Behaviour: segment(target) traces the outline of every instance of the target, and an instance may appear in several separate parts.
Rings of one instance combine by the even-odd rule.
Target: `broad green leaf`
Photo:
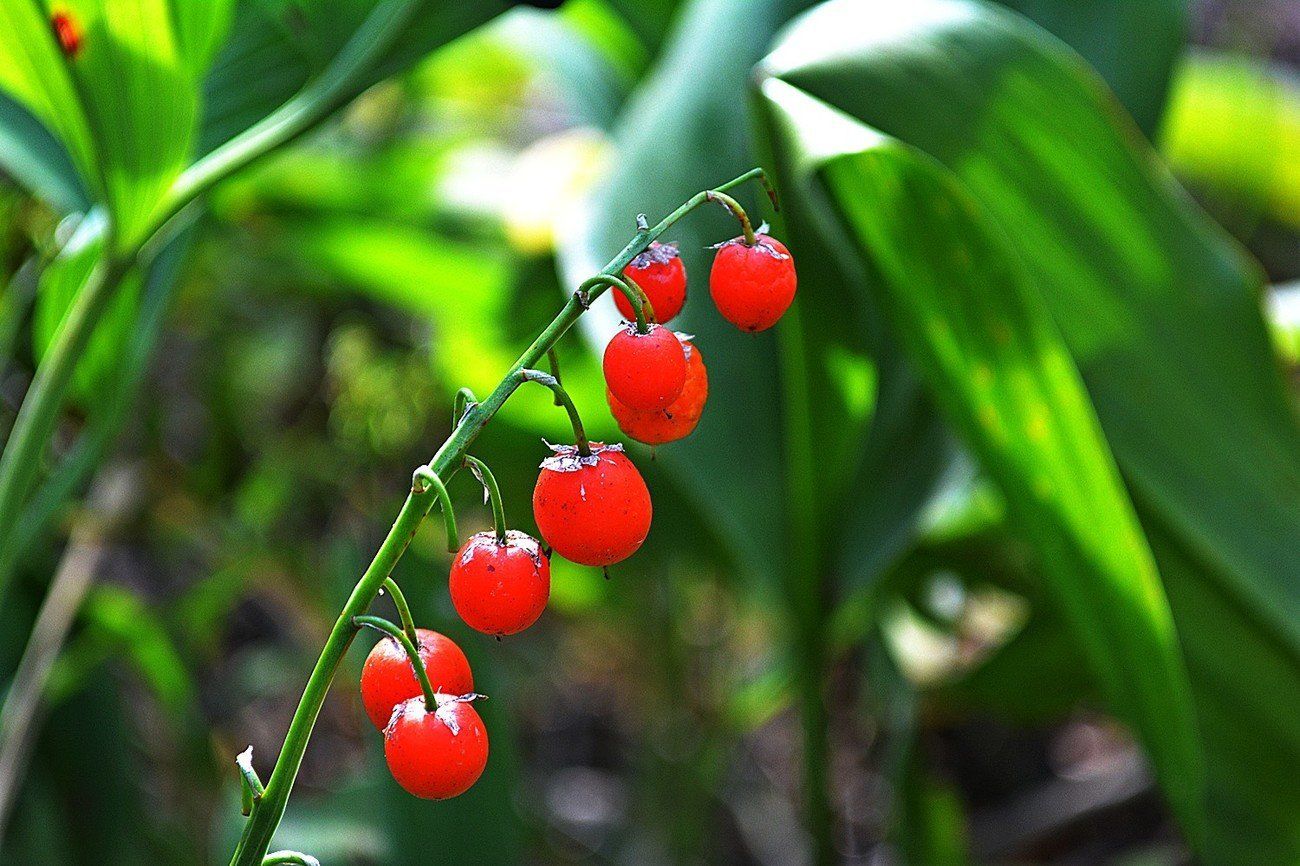
[[[165,0],[75,0],[40,2],[6,3],[0,13],[0,86],[52,130],[69,153],[84,182],[107,207],[111,216],[115,243],[131,246],[149,226],[161,199],[189,158],[198,115],[198,81],[210,54],[223,33],[228,9],[226,2],[176,4]],[[56,38],[56,21],[66,43],[62,46]]]
[[[84,186],[64,147],[28,109],[0,89],[0,169],[14,178],[22,187],[64,213],[82,211],[89,207],[90,201]]]
[[[1002,4],[1026,16],[1077,50],[1100,74],[1147,137],[1152,138],[1161,120],[1172,73],[1184,50],[1187,25],[1187,0],[1146,0],[1140,3],[1121,0],[997,0]]]
[[[1160,563],[1187,562],[1162,572],[1188,659],[1223,652],[1229,640],[1253,678],[1248,704],[1222,669],[1195,668],[1191,681],[1210,756],[1210,802],[1259,803],[1254,822],[1211,814],[1209,860],[1239,862],[1248,850],[1273,863],[1300,858],[1296,821],[1273,821],[1277,814],[1299,814],[1296,791],[1263,774],[1213,772],[1215,766],[1236,766],[1270,750],[1287,769],[1300,768],[1296,742],[1262,744],[1250,731],[1299,693],[1300,584],[1293,547],[1300,534],[1300,442],[1260,313],[1259,274],[1187,200],[1114,114],[1114,103],[1076,56],[1015,16],[973,4],[933,2],[881,13],[870,29],[844,27],[845,4],[836,2],[792,31],[768,64],[781,81],[770,83],[830,124],[820,152],[870,150],[872,155],[837,162],[840,181],[864,186],[841,192],[856,213],[899,200],[867,184],[880,164],[909,166],[963,206],[1004,261],[975,261],[979,268],[1002,267],[1022,288],[1014,294],[1046,305],[1077,364]],[[896,239],[877,225],[872,255],[893,257],[924,242],[936,250],[968,238],[951,236]],[[1236,617],[1201,617],[1186,598],[1220,597]],[[952,264],[927,256],[918,275]],[[927,338],[923,346],[936,355],[943,341]],[[801,140],[817,139],[801,126]]]

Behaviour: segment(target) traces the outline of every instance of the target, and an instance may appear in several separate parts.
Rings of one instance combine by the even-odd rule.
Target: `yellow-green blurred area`
[[[428,13],[466,16],[468,33],[377,69],[375,83],[323,125],[220,183],[191,207],[154,265],[126,280],[78,362],[39,477],[0,555],[15,576],[0,605],[0,694],[9,695],[34,628],[49,652],[31,707],[0,713],[0,864],[225,863],[242,827],[234,757],[248,746],[265,780],[319,650],[422,466],[451,432],[456,390],[487,396],[574,290],[633,236],[638,212],[654,222],[692,194],[763,164],[783,194],[778,213],[755,186],[735,195],[789,245],[800,271],[800,299],[775,331],[749,336],[726,326],[708,300],[709,247],[738,231],[722,208],[698,210],[668,232],[688,266],[688,306],[674,327],[695,334],[709,368],[710,400],[694,438],[654,449],[628,443],[654,497],[654,527],[644,548],[606,573],[554,558],[550,606],[535,627],[500,641],[468,629],[450,606],[442,522],[426,520],[395,572],[419,624],[449,634],[470,657],[492,748],[483,780],[452,802],[416,801],[394,784],[355,687],[371,635],[357,638],[324,705],[273,849],[298,849],[333,864],[1262,863],[1300,863],[1300,505],[1300,4],[1294,0],[916,0],[568,0],[547,10],[506,3],[451,2],[427,2]],[[7,431],[105,242],[102,220],[171,175],[130,160],[91,178],[74,138],[0,72],[0,427]],[[175,147],[193,157],[247,125],[257,100],[319,72],[373,4],[238,0],[205,75],[190,83],[197,123]],[[546,388],[521,387],[470,449],[494,468],[511,526],[535,534],[530,497],[540,462],[572,429]],[[616,316],[603,297],[557,347],[563,379],[593,440],[624,440],[606,406],[599,354]],[[466,471],[448,482],[464,536],[492,525],[479,483]],[[0,66],[18,58],[0,9]]]

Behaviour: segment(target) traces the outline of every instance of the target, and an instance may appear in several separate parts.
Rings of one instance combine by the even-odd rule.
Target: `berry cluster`
[[[538,338],[551,359],[553,375],[519,365],[482,410],[467,390],[457,395],[456,416],[458,430],[490,415],[518,385],[534,381],[550,388],[573,422],[574,444],[552,445],[553,454],[542,461],[532,498],[534,519],[543,542],[507,525],[500,491],[488,465],[460,450],[453,466],[468,468],[480,481],[493,508],[494,527],[459,544],[450,496],[431,464],[416,471],[412,495],[425,502],[412,527],[432,504],[424,495],[436,492],[446,525],[449,549],[454,552],[448,580],[452,605],[468,627],[496,638],[521,632],[538,620],[548,603],[552,553],[582,565],[605,568],[633,556],[646,539],[652,522],[652,499],[643,478],[620,444],[588,441],[576,409],[560,382],[554,339]],[[363,613],[350,617],[354,628],[369,627],[384,633],[365,661],[360,682],[361,699],[372,724],[383,733],[385,757],[394,779],[413,796],[441,800],[466,792],[485,771],[489,736],[473,702],[478,699],[468,658],[452,640],[432,630],[416,628],[401,590],[388,574],[392,563],[378,578],[398,609],[401,625]],[[574,301],[584,309],[594,288],[612,287],[625,322],[606,347],[603,360],[608,402],[623,433],[644,443],[657,446],[689,435],[700,419],[708,393],[707,370],[693,337],[668,330],[665,324],[680,312],[686,299],[686,272],[675,245],[653,243],[643,221],[619,276],[614,266],[581,285]],[[690,201],[655,230],[654,235],[701,200],[720,201],[738,217],[744,234],[718,246],[710,277],[710,292],[721,315],[744,331],[761,331],[774,325],[794,300],[796,278],[791,254],[779,241],[753,231],[741,207],[718,189]],[[255,773],[244,765],[250,798],[261,796]],[[732,183],[763,175],[757,169]]]
[[[708,393],[707,371],[701,353],[690,335],[669,331],[664,325],[680,312],[686,300],[686,271],[675,245],[653,243],[623,269],[623,276],[638,291],[640,303],[635,309],[631,295],[616,294],[615,303],[626,321],[605,348],[603,362],[609,407],[622,432],[633,439],[654,446],[682,439],[693,431],[701,417]],[[742,216],[746,234],[719,245],[710,274],[710,294],[721,315],[739,329],[754,333],[772,327],[792,304],[797,283],[793,260],[785,245],[765,234],[753,234]]]

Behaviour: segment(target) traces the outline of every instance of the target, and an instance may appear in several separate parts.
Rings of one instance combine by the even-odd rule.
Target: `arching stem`
[[[728,209],[739,222],[741,226],[745,245],[752,248],[757,242],[752,225],[744,209],[734,198],[716,190],[706,192],[706,198],[710,201],[718,202]]]
[[[447,551],[455,553],[459,548],[458,534],[455,515],[449,494],[445,485],[437,474],[428,464],[417,469],[413,472],[412,493],[417,494],[423,494],[430,488],[435,491],[443,513],[447,539]]]
[[[412,643],[418,647],[419,643],[418,634],[415,627],[409,606],[401,589],[393,579],[391,577],[384,579],[383,590],[389,593],[397,610],[402,628]]]
[[[558,354],[554,346],[548,348],[546,354],[551,371],[551,375],[555,378],[556,382],[562,385],[562,380],[559,361]],[[558,407],[562,406],[559,396],[555,394],[554,401],[554,405]]]
[[[487,464],[476,457],[467,454],[464,459],[466,465],[470,467],[487,491],[491,503],[497,540],[498,544],[504,545],[507,540],[507,527],[503,503],[499,487],[495,478]]]
[[[454,400],[452,426],[459,424],[464,417],[465,413],[477,405],[477,401],[472,391],[467,387],[462,387],[457,391]]]
[[[399,626],[381,617],[369,615],[360,615],[352,617],[352,622],[355,628],[367,627],[382,632],[399,642],[407,654],[423,693],[428,711],[433,713],[437,708],[437,702],[435,693],[428,678],[427,672],[416,645]]]
[[[570,419],[578,452],[582,457],[590,456],[591,452],[589,443],[582,422],[575,405],[567,392],[554,377],[541,371],[532,369],[524,369],[517,372],[522,381],[530,381],[539,383],[551,389],[567,411]]]
[[[590,289],[604,285],[609,286],[619,291],[626,297],[633,308],[638,333],[645,334],[648,330],[648,321],[656,321],[653,308],[644,292],[638,284],[608,273],[600,273],[586,280],[579,286],[578,292],[586,295]]]

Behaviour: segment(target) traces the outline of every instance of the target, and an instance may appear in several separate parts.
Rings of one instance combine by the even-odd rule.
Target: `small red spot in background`
[[[51,21],[54,33],[61,49],[65,55],[74,59],[82,47],[82,37],[80,31],[74,19],[68,13],[60,11],[53,14]]]

